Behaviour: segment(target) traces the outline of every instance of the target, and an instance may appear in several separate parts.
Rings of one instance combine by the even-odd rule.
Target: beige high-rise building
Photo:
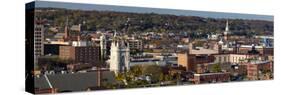
[[[44,43],[43,45],[44,39],[44,26],[41,24],[35,24],[34,29],[34,63],[37,63],[38,62],[37,58],[43,55],[44,55]]]

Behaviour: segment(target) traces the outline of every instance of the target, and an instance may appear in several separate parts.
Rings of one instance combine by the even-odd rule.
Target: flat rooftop
[[[197,49],[192,49],[190,52],[190,54],[218,54],[218,51],[216,50],[210,49],[206,49],[202,47],[197,47]]]
[[[198,74],[194,74],[194,76],[199,76],[212,75],[225,74],[229,74],[226,72],[221,72],[217,73],[206,73]]]

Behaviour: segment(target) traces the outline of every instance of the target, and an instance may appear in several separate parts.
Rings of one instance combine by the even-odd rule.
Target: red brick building
[[[266,75],[271,73],[272,74],[273,74],[272,63],[271,61],[259,61],[257,62],[253,62],[247,63],[247,76],[249,80],[255,80],[266,79],[270,78]]]
[[[100,47],[94,46],[60,46],[59,55],[60,58],[63,59],[67,59],[72,60],[76,63],[84,63],[99,64],[101,59],[100,52]]]
[[[187,71],[191,71],[196,72],[197,70],[198,63],[199,64],[201,64],[214,62],[215,59],[213,55],[199,54],[193,54],[183,53],[179,53],[178,56],[178,62],[179,66],[181,66],[185,67]]]
[[[225,82],[230,81],[230,73],[226,72],[223,72],[219,73],[208,73],[198,74],[194,74],[194,78],[192,80],[195,84],[206,83],[210,83],[221,82]]]
[[[256,49],[259,53],[260,54],[268,56],[269,55],[273,55],[274,53],[274,48],[255,48],[255,51]],[[243,54],[247,54],[248,52],[252,50],[252,47],[239,47],[237,53]]]

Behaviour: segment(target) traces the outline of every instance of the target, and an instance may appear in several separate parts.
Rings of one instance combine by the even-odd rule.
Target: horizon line
[[[274,16],[272,15],[249,14],[235,13],[220,12],[204,11],[187,10],[177,9],[154,8],[146,7],[135,7],[129,6],[109,5],[96,4],[78,3],[66,2],[48,1],[33,1],[25,4],[28,8],[28,4],[32,4],[34,3],[35,8],[61,8],[73,10],[96,11],[110,11],[115,12],[142,13],[153,13],[165,15],[187,16],[195,16],[207,18],[224,19],[238,19],[251,20],[255,20],[274,21]]]

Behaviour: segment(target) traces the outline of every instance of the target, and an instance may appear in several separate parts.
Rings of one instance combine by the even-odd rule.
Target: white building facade
[[[123,40],[118,39],[114,39],[112,42],[111,46],[110,55],[110,62],[109,60],[110,67],[110,71],[114,71],[116,73],[122,72],[126,72],[126,71],[130,70],[130,50],[129,43],[128,43]],[[114,38],[116,38],[115,36]]]

